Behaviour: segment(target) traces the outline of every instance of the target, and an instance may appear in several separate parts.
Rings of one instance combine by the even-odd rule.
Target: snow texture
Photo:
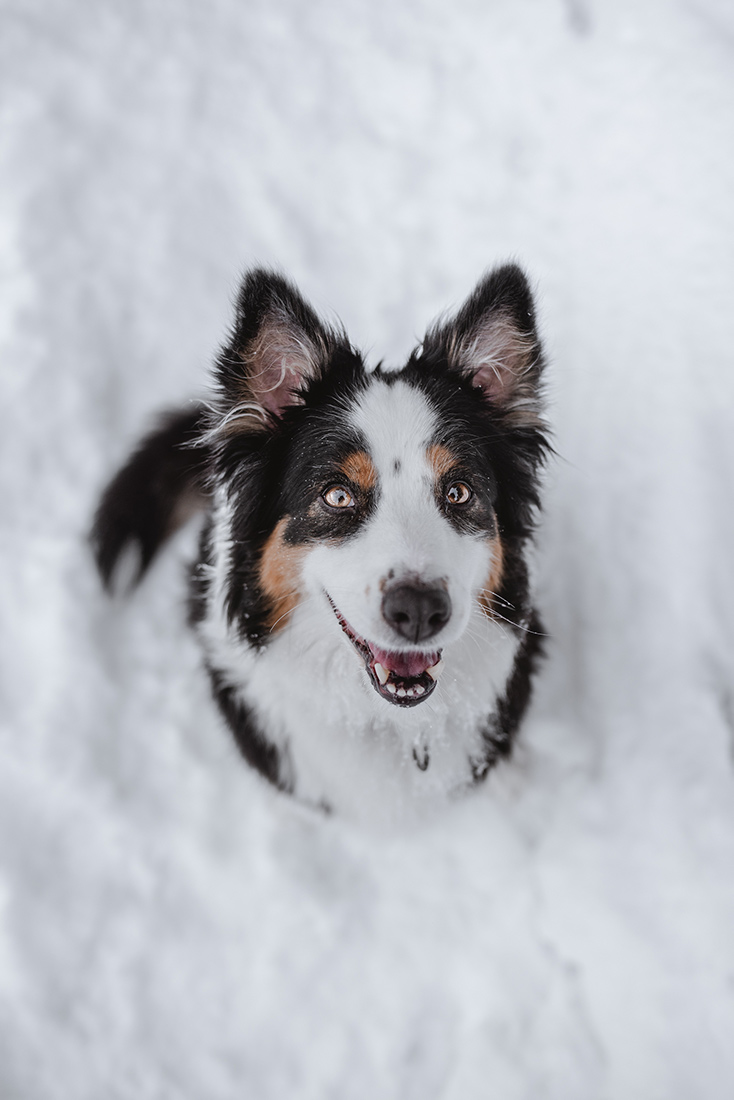
[[[734,1096],[734,465],[732,327],[734,288],[734,9],[724,0],[397,0],[215,0],[172,3],[2,0],[0,44],[0,378],[2,382],[0,740],[0,1096],[5,1100],[235,1100],[393,1100],[720,1100]],[[240,271],[256,261],[280,266],[375,359],[399,360],[439,310],[461,301],[487,266],[510,257],[532,273],[551,362],[549,389],[559,457],[550,474],[539,560],[541,603],[553,641],[518,754],[477,793],[420,827],[385,837],[316,816],[270,790],[240,763],[213,705],[183,613],[184,569],[196,532],[184,532],[129,601],[102,596],[84,539],[100,488],[157,411],[204,393],[207,366],[226,328]]]

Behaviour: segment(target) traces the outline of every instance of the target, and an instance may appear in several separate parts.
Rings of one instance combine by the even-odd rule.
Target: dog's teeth
[[[397,695],[400,697],[404,697],[407,693],[405,688],[401,687],[397,688]]]
[[[377,662],[374,665],[374,671],[381,685],[384,686],[389,678],[390,672],[383,666]]]
[[[421,695],[425,693],[425,689],[422,685],[418,684],[413,688],[413,693],[417,695]]]
[[[444,661],[441,659],[433,666],[425,670],[433,681],[437,681],[443,669],[444,665]]]
[[[396,693],[397,689],[396,685],[393,683],[388,683],[386,686],[388,691],[394,694]]]

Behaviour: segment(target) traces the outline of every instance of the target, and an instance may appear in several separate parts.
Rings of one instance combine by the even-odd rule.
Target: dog
[[[162,543],[194,513],[205,512],[199,554],[190,575],[190,620],[201,644],[216,701],[245,760],[274,786],[313,806],[350,816],[383,816],[446,798],[477,784],[512,747],[542,650],[543,629],[531,598],[529,555],[538,514],[540,472],[551,450],[542,394],[543,358],[528,281],[512,263],[488,273],[453,317],[436,322],[400,370],[369,369],[342,329],[326,326],[291,283],[275,272],[256,268],[243,278],[230,337],[216,360],[212,400],[169,415],[147,436],[104,492],[91,535],[99,571],[108,588],[127,547],[137,549],[139,581]]]

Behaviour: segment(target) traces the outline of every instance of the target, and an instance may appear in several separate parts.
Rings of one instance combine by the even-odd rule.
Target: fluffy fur
[[[123,550],[131,544],[139,549],[140,577],[167,536],[197,509],[205,510],[199,557],[192,570],[190,608],[216,699],[245,759],[273,784],[307,802],[347,814],[384,817],[468,787],[509,751],[526,707],[542,632],[530,598],[527,555],[538,505],[538,473],[549,449],[541,402],[542,357],[527,280],[517,266],[504,266],[485,277],[454,318],[434,325],[400,371],[369,370],[343,333],[325,326],[291,284],[276,274],[256,269],[243,280],[230,339],[216,361],[213,403],[170,416],[145,440],[105,491],[92,533],[99,569],[108,586]]]

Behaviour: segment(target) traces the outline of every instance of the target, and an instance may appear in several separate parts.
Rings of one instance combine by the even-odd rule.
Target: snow
[[[734,1089],[734,588],[732,297],[734,290],[734,15],[725,0],[526,0],[495,4],[455,0],[176,3],[3,0],[0,42],[0,226],[2,406],[0,636],[0,1089],[3,1100],[193,1098],[421,1098],[728,1100]],[[540,601],[554,640],[517,756],[478,792],[421,827],[385,838],[316,816],[269,790],[240,763],[211,703],[193,640],[184,628],[183,568],[196,534],[184,532],[130,601],[102,596],[84,539],[99,489],[156,411],[201,394],[242,268],[261,261],[286,270],[321,311],[337,313],[373,359],[399,360],[438,312],[461,301],[487,265],[515,257],[533,276],[552,365],[548,382],[559,457],[550,474],[539,558]]]

